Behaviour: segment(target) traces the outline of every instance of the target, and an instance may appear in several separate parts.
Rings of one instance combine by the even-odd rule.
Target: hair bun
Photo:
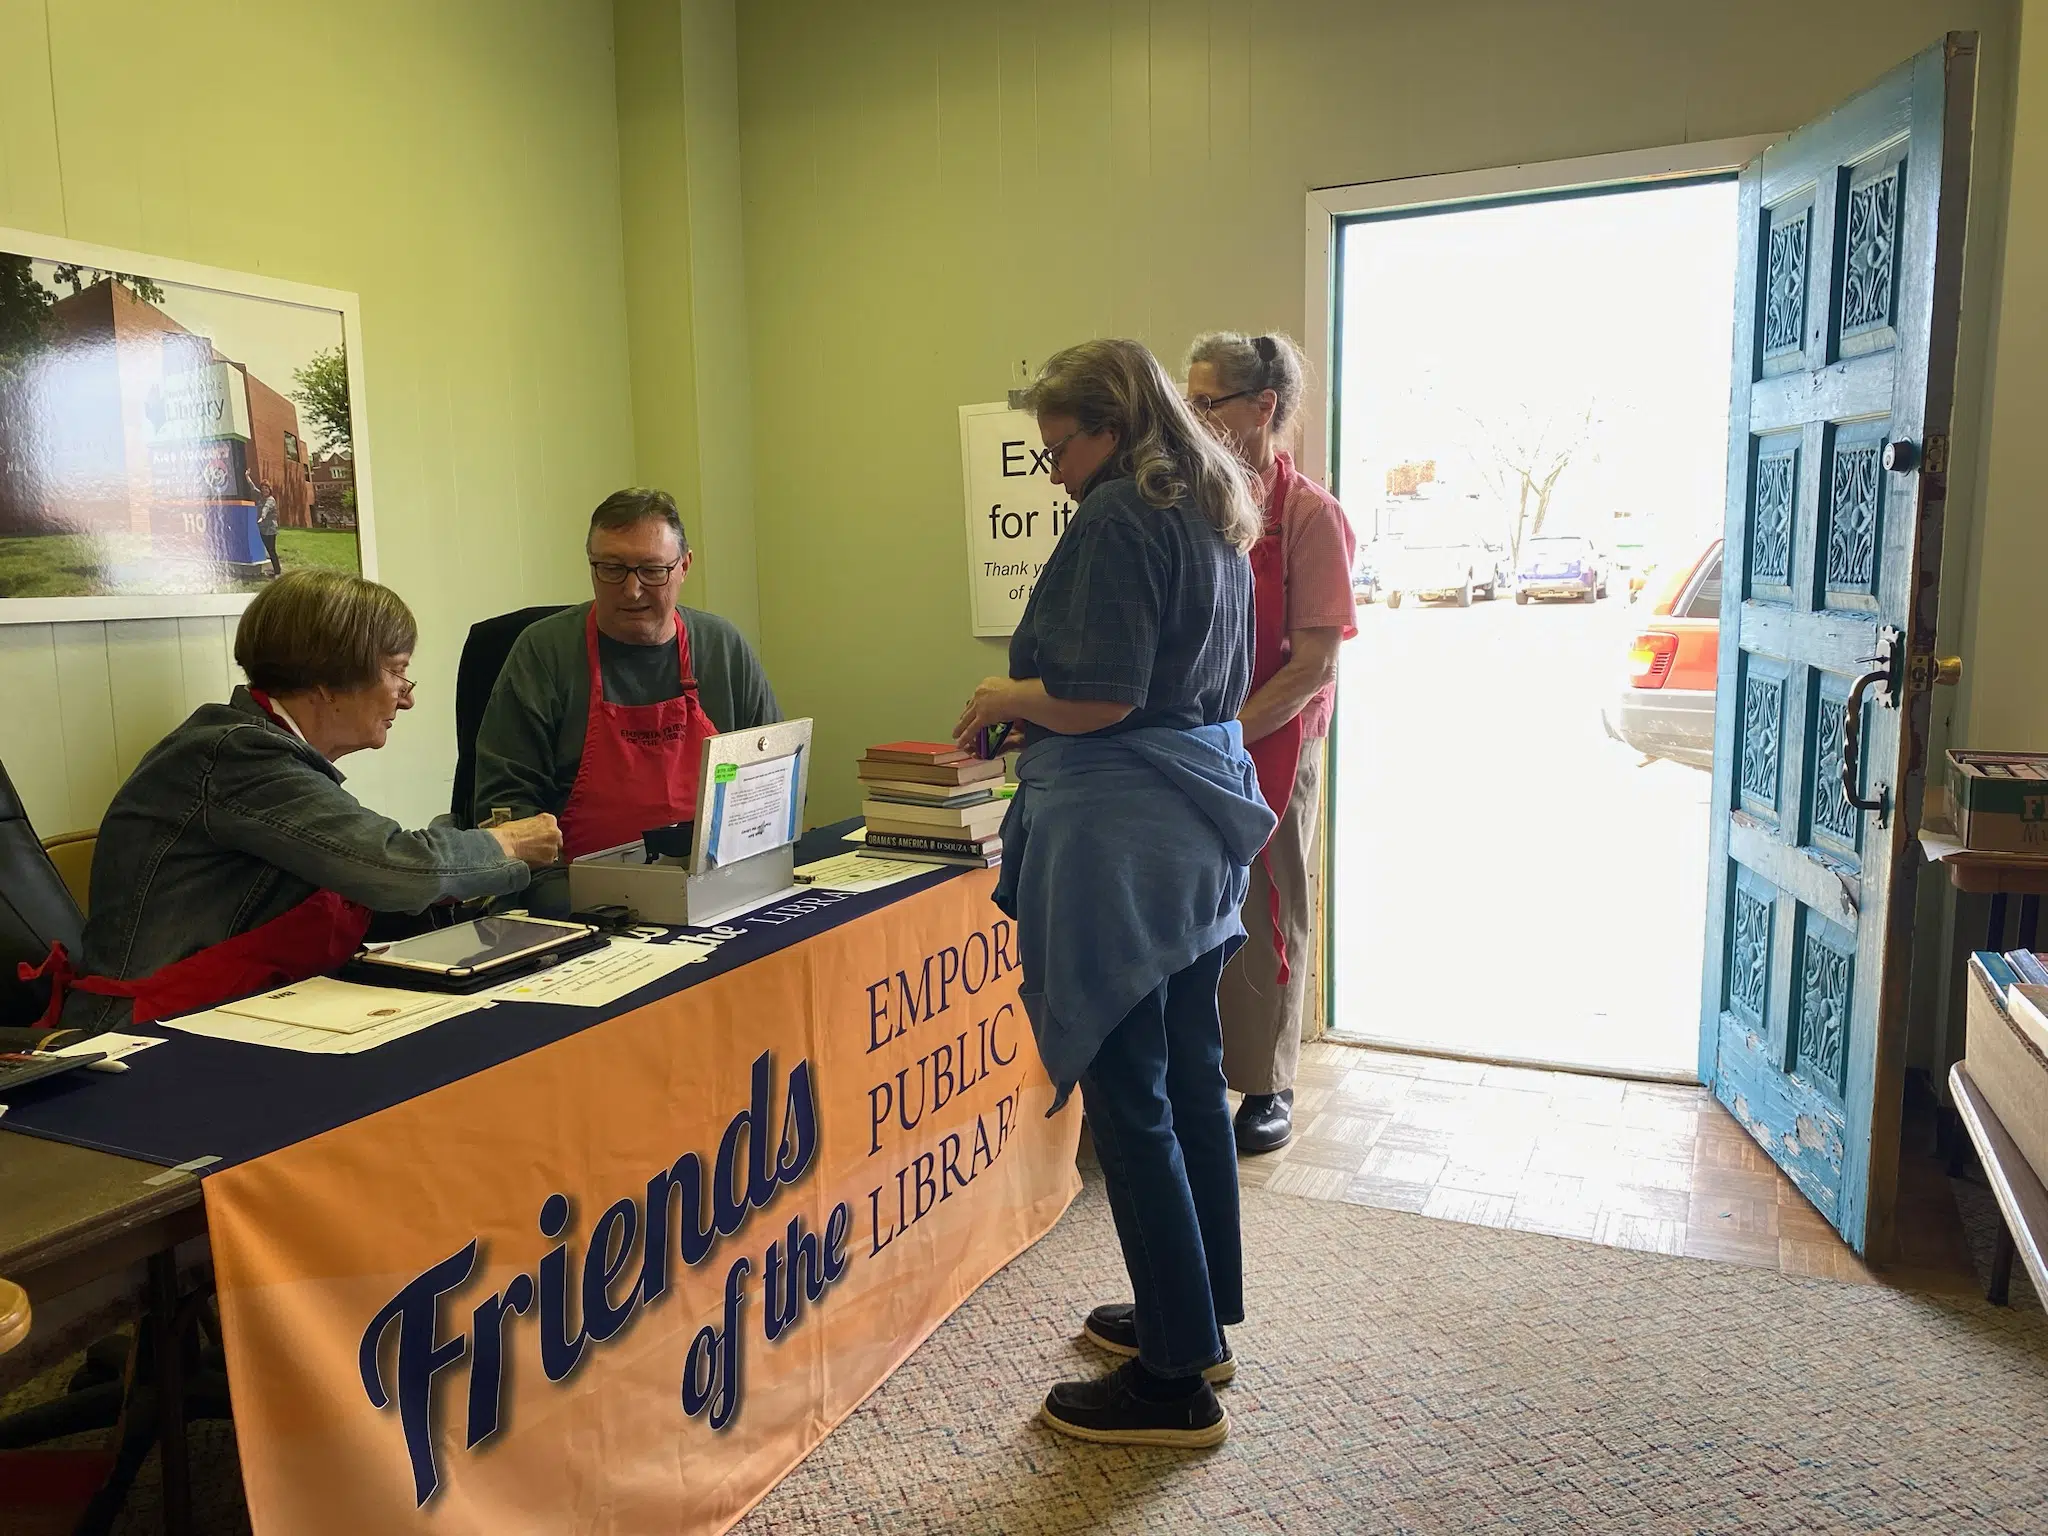
[[[1269,335],[1262,335],[1253,339],[1253,346],[1261,360],[1270,364],[1275,358],[1277,349],[1275,343]]]

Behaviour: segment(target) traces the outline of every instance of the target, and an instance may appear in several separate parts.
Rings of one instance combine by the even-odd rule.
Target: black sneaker
[[[1106,1352],[1126,1358],[1135,1358],[1139,1352],[1134,1319],[1134,1303],[1117,1303],[1097,1307],[1090,1312],[1084,1326],[1084,1336]],[[1221,1361],[1206,1368],[1202,1373],[1204,1380],[1215,1386],[1229,1384],[1236,1372],[1234,1357],[1226,1338],[1224,1342],[1225,1355]]]
[[[1278,1150],[1289,1142],[1292,1136],[1291,1112],[1294,1090],[1288,1089],[1274,1095],[1245,1095],[1234,1117],[1235,1138],[1241,1155],[1258,1155]]]
[[[1222,1444],[1229,1434],[1229,1418],[1207,1381],[1199,1382],[1194,1393],[1166,1401],[1148,1397],[1138,1389],[1144,1371],[1135,1361],[1128,1361],[1109,1374],[1096,1380],[1060,1382],[1050,1391],[1040,1411],[1040,1420],[1059,1433],[1096,1443],[1157,1446],[1190,1449],[1207,1448]]]

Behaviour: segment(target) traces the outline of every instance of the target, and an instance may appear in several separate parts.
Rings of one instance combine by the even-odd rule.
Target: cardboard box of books
[[[1985,852],[2048,853],[2048,754],[1963,751],[1952,749],[1947,752],[1947,800],[1957,836],[1966,848]]]
[[[1978,983],[1971,987],[1967,1021],[1965,1058],[1972,1080],[2038,1177],[2048,1181],[2048,984],[2048,970],[2041,965],[2042,956],[2029,952],[2016,952],[2005,957],[2015,979],[1999,999],[1996,955],[1979,955],[1980,968],[1972,968]]]

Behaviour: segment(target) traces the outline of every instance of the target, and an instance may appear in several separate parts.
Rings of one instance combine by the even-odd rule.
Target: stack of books
[[[867,825],[865,853],[880,858],[992,868],[1001,861],[1000,828],[1009,803],[997,793],[1004,780],[1003,759],[980,760],[948,743],[896,742],[869,748],[857,766],[864,794],[862,812]]]

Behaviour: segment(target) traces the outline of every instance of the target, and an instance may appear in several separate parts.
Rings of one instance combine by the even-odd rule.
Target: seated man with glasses
[[[780,721],[780,711],[758,657],[736,628],[721,617],[677,604],[692,557],[673,497],[661,490],[629,489],[608,496],[593,512],[586,544],[594,599],[530,625],[514,644],[492,694],[476,743],[475,819],[481,824],[500,808],[519,818],[546,810],[559,818],[567,858],[634,840],[646,831],[693,819],[703,738]],[[534,911],[558,910],[567,903],[566,879],[537,879],[529,893]]]

